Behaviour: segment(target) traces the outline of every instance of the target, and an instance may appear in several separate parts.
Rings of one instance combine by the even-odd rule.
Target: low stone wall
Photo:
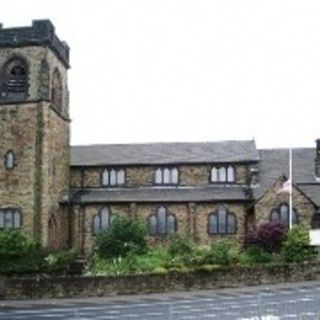
[[[109,296],[127,294],[135,294],[158,293],[172,291],[186,291],[204,289],[215,289],[220,288],[250,286],[264,284],[272,284],[284,282],[295,282],[313,280],[320,280],[320,263],[313,263],[296,265],[296,264],[277,266],[236,267],[220,270],[210,271],[178,272],[171,272],[167,274],[138,275],[114,277],[110,276],[106,277],[52,277],[48,278],[42,277],[10,277],[0,278],[0,299],[22,299],[45,298],[83,297],[102,296]]]

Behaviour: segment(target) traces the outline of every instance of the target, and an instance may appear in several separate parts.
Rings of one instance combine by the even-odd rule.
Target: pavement
[[[209,290],[158,294],[91,298],[57,299],[0,301],[0,320],[40,320],[44,319],[83,320],[95,319],[104,320],[130,320],[134,319],[145,320],[200,320],[204,319],[229,320],[237,319],[242,320],[272,320],[281,319],[320,320],[320,282],[302,282],[295,284],[285,284],[229,289]]]

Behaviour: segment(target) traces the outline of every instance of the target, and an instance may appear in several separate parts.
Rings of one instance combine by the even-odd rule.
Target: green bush
[[[147,244],[146,240],[147,234],[147,228],[144,222],[140,220],[141,219],[116,216],[111,226],[100,234],[97,239],[97,250],[99,255],[104,258],[109,258],[124,257],[128,255],[133,252],[137,253],[137,254],[145,252],[147,248]]]
[[[202,264],[212,264],[224,266],[229,266],[238,262],[240,256],[239,249],[234,241],[222,239],[214,242],[210,245],[209,250],[204,251],[204,255],[202,260]]]
[[[265,251],[262,247],[255,245],[251,245],[253,246],[249,246],[241,256],[241,263],[245,264],[246,265],[263,264],[272,262],[273,258],[273,255],[269,252]]]
[[[281,254],[285,262],[292,263],[292,262],[297,263],[315,260],[317,255],[315,249],[310,246],[309,230],[302,225],[294,225],[292,229],[288,231],[287,236],[283,244]]]
[[[21,273],[38,272],[42,269],[44,255],[39,244],[20,230],[5,230],[0,232],[0,273],[8,274],[17,273]]]
[[[8,258],[16,258],[32,254],[36,254],[40,247],[39,243],[19,230],[4,230],[0,232],[0,256]]]
[[[196,247],[194,242],[190,236],[185,234],[184,234],[177,233],[170,236],[169,246],[168,247],[168,251],[171,256],[182,255],[189,255],[194,251]]]
[[[136,256],[135,259],[134,271],[139,273],[148,272],[154,272],[155,269],[159,268],[168,269],[166,268],[170,265],[171,259],[171,257],[169,253],[165,250],[164,249],[160,250],[159,249],[157,250],[151,250],[146,253],[145,254]]]
[[[5,274],[45,273],[60,273],[66,270],[67,266],[75,259],[76,255],[75,251],[62,251],[48,252],[40,246],[40,244],[32,238],[19,230],[6,230],[0,232],[0,273]]]
[[[45,262],[42,267],[44,272],[51,273],[61,273],[66,271],[68,266],[74,261],[77,255],[76,251],[72,250],[68,251],[55,251],[47,254],[44,259]]]

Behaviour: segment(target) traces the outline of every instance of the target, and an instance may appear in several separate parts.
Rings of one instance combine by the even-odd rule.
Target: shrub
[[[295,225],[288,233],[286,238],[283,244],[282,252],[281,253],[283,258],[285,262],[289,262],[290,263],[294,262],[298,263],[306,261],[311,261],[315,260],[317,255],[315,249],[310,246],[309,230],[302,225]]]
[[[168,250],[161,249],[163,250],[157,250],[153,249],[142,255],[139,255],[135,256],[134,271],[139,273],[146,272],[152,272],[156,269],[159,268],[166,268],[166,266],[170,265],[171,257],[167,251]]]
[[[190,236],[185,234],[176,233],[176,234],[171,235],[170,238],[168,250],[169,254],[173,256],[178,255],[188,255],[192,253],[195,249],[195,247],[196,247],[194,242]]]
[[[4,230],[0,232],[0,256],[8,258],[16,258],[32,254],[36,254],[40,248],[39,243],[19,230]]]
[[[203,258],[202,261],[203,264],[214,264],[224,266],[229,266],[238,262],[239,260],[240,255],[239,254],[239,250],[234,241],[227,240],[223,239],[216,241],[212,243],[209,249],[210,250],[206,250]]]
[[[49,253],[44,259],[45,263],[43,267],[44,271],[48,272],[49,273],[58,273],[65,272],[67,268],[75,259],[77,255],[76,251],[72,250],[68,251],[57,251]]]
[[[6,230],[0,232],[0,273],[7,274],[41,273],[56,273],[67,270],[66,268],[75,258],[77,254],[73,251],[64,251],[48,252],[40,246],[40,244],[32,238],[19,230]]]
[[[147,232],[147,228],[144,222],[140,220],[141,219],[116,216],[111,226],[100,234],[97,239],[97,246],[98,254],[102,257],[107,258],[124,257],[133,252],[138,253],[146,252],[147,244],[146,240]]]
[[[268,263],[272,262],[273,258],[272,254],[269,252],[265,251],[262,247],[255,245],[250,245],[245,251],[242,255],[241,258],[241,262],[244,264],[250,264],[248,265],[257,264],[261,264]]]
[[[251,234],[249,242],[252,244],[259,246],[264,250],[270,252],[275,252],[280,251],[282,243],[285,238],[286,232],[286,228],[283,224],[279,223],[266,223],[261,225],[260,225],[255,233]]]

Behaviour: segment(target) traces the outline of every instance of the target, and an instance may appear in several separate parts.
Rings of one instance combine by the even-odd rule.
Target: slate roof
[[[257,150],[254,141],[223,141],[221,142],[193,143],[168,143],[105,145],[77,146],[71,148],[71,166],[132,165],[149,165],[201,163],[228,162],[256,162],[259,173],[259,185],[250,191],[246,186],[224,185],[215,186],[211,185],[199,187],[157,187],[123,188],[72,190],[70,201],[82,203],[125,202],[164,202],[205,201],[240,201],[257,199],[275,183],[281,175],[289,176],[289,149],[267,149]],[[320,207],[320,183],[314,175],[315,148],[294,148],[293,153],[293,181],[298,188]]]
[[[70,200],[73,203],[88,203],[137,202],[179,202],[190,201],[194,202],[201,201],[214,201],[239,200],[241,201],[248,200],[248,196],[246,188],[234,185],[236,186],[224,186],[186,187],[150,187],[130,189],[128,188],[91,189],[81,190],[73,190]]]
[[[92,166],[115,165],[150,165],[200,163],[235,162],[253,162],[259,160],[259,154],[256,148],[254,141],[223,141],[219,142],[187,143],[158,143],[136,144],[115,144],[103,145],[71,146],[71,166]]]
[[[292,150],[293,177],[293,181],[298,187],[305,194],[318,205],[320,205],[320,185],[316,178],[314,173],[316,152],[315,154],[315,148],[296,148]],[[283,175],[289,177],[289,149],[266,149],[264,150],[259,150],[260,157],[260,161],[258,165],[259,175],[259,187],[254,189],[254,197],[258,198],[275,183],[278,178]]]

